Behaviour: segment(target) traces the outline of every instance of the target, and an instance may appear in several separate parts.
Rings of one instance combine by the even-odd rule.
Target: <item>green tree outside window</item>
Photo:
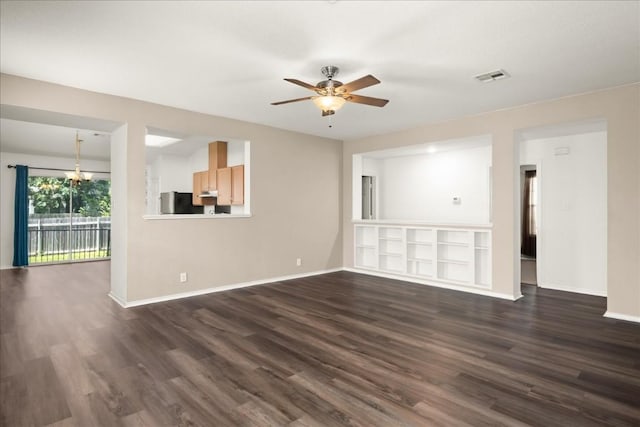
[[[68,180],[64,178],[46,177],[29,177],[29,194],[35,214],[60,214],[69,212],[69,192],[70,188]],[[110,186],[110,181],[97,179],[82,182],[72,187],[72,212],[87,217],[101,217],[110,216],[111,201]]]

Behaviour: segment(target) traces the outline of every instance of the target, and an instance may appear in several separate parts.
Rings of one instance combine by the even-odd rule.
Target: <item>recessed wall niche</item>
[[[491,220],[491,189],[492,143],[490,134],[468,138],[435,142],[353,155],[353,220],[384,220],[449,224],[489,224]]]

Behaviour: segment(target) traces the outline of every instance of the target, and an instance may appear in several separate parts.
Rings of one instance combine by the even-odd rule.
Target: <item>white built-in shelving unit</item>
[[[382,273],[414,277],[422,280],[486,288],[491,287],[491,230],[486,228],[471,228],[467,227],[370,224],[355,224],[355,268],[377,271]]]

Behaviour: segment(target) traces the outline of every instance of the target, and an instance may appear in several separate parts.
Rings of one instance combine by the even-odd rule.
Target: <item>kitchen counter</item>
[[[218,219],[241,218],[247,218],[252,217],[252,214],[165,214],[161,215],[143,215],[143,220],[173,220],[196,219]]]

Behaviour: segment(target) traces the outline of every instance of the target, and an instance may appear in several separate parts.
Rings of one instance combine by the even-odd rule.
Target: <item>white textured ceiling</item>
[[[75,146],[76,130],[78,135],[81,141],[81,159],[108,160],[110,157],[110,134],[105,132],[61,126],[0,118],[0,151],[4,152],[43,155],[71,158],[75,158]]]
[[[638,1],[496,2],[307,1],[125,2],[68,2],[2,1],[0,15],[0,68],[1,72],[122,96],[334,138],[347,139],[389,132],[478,113],[640,81],[640,10]],[[333,117],[323,117],[310,101],[271,107],[270,102],[307,96],[312,93],[282,80],[286,76],[314,84],[322,79],[320,67],[331,64],[341,67],[340,81],[347,82],[370,73],[383,82],[357,93],[391,100],[384,109],[349,103]],[[491,83],[478,83],[472,76],[499,68],[507,70],[512,78]]]

